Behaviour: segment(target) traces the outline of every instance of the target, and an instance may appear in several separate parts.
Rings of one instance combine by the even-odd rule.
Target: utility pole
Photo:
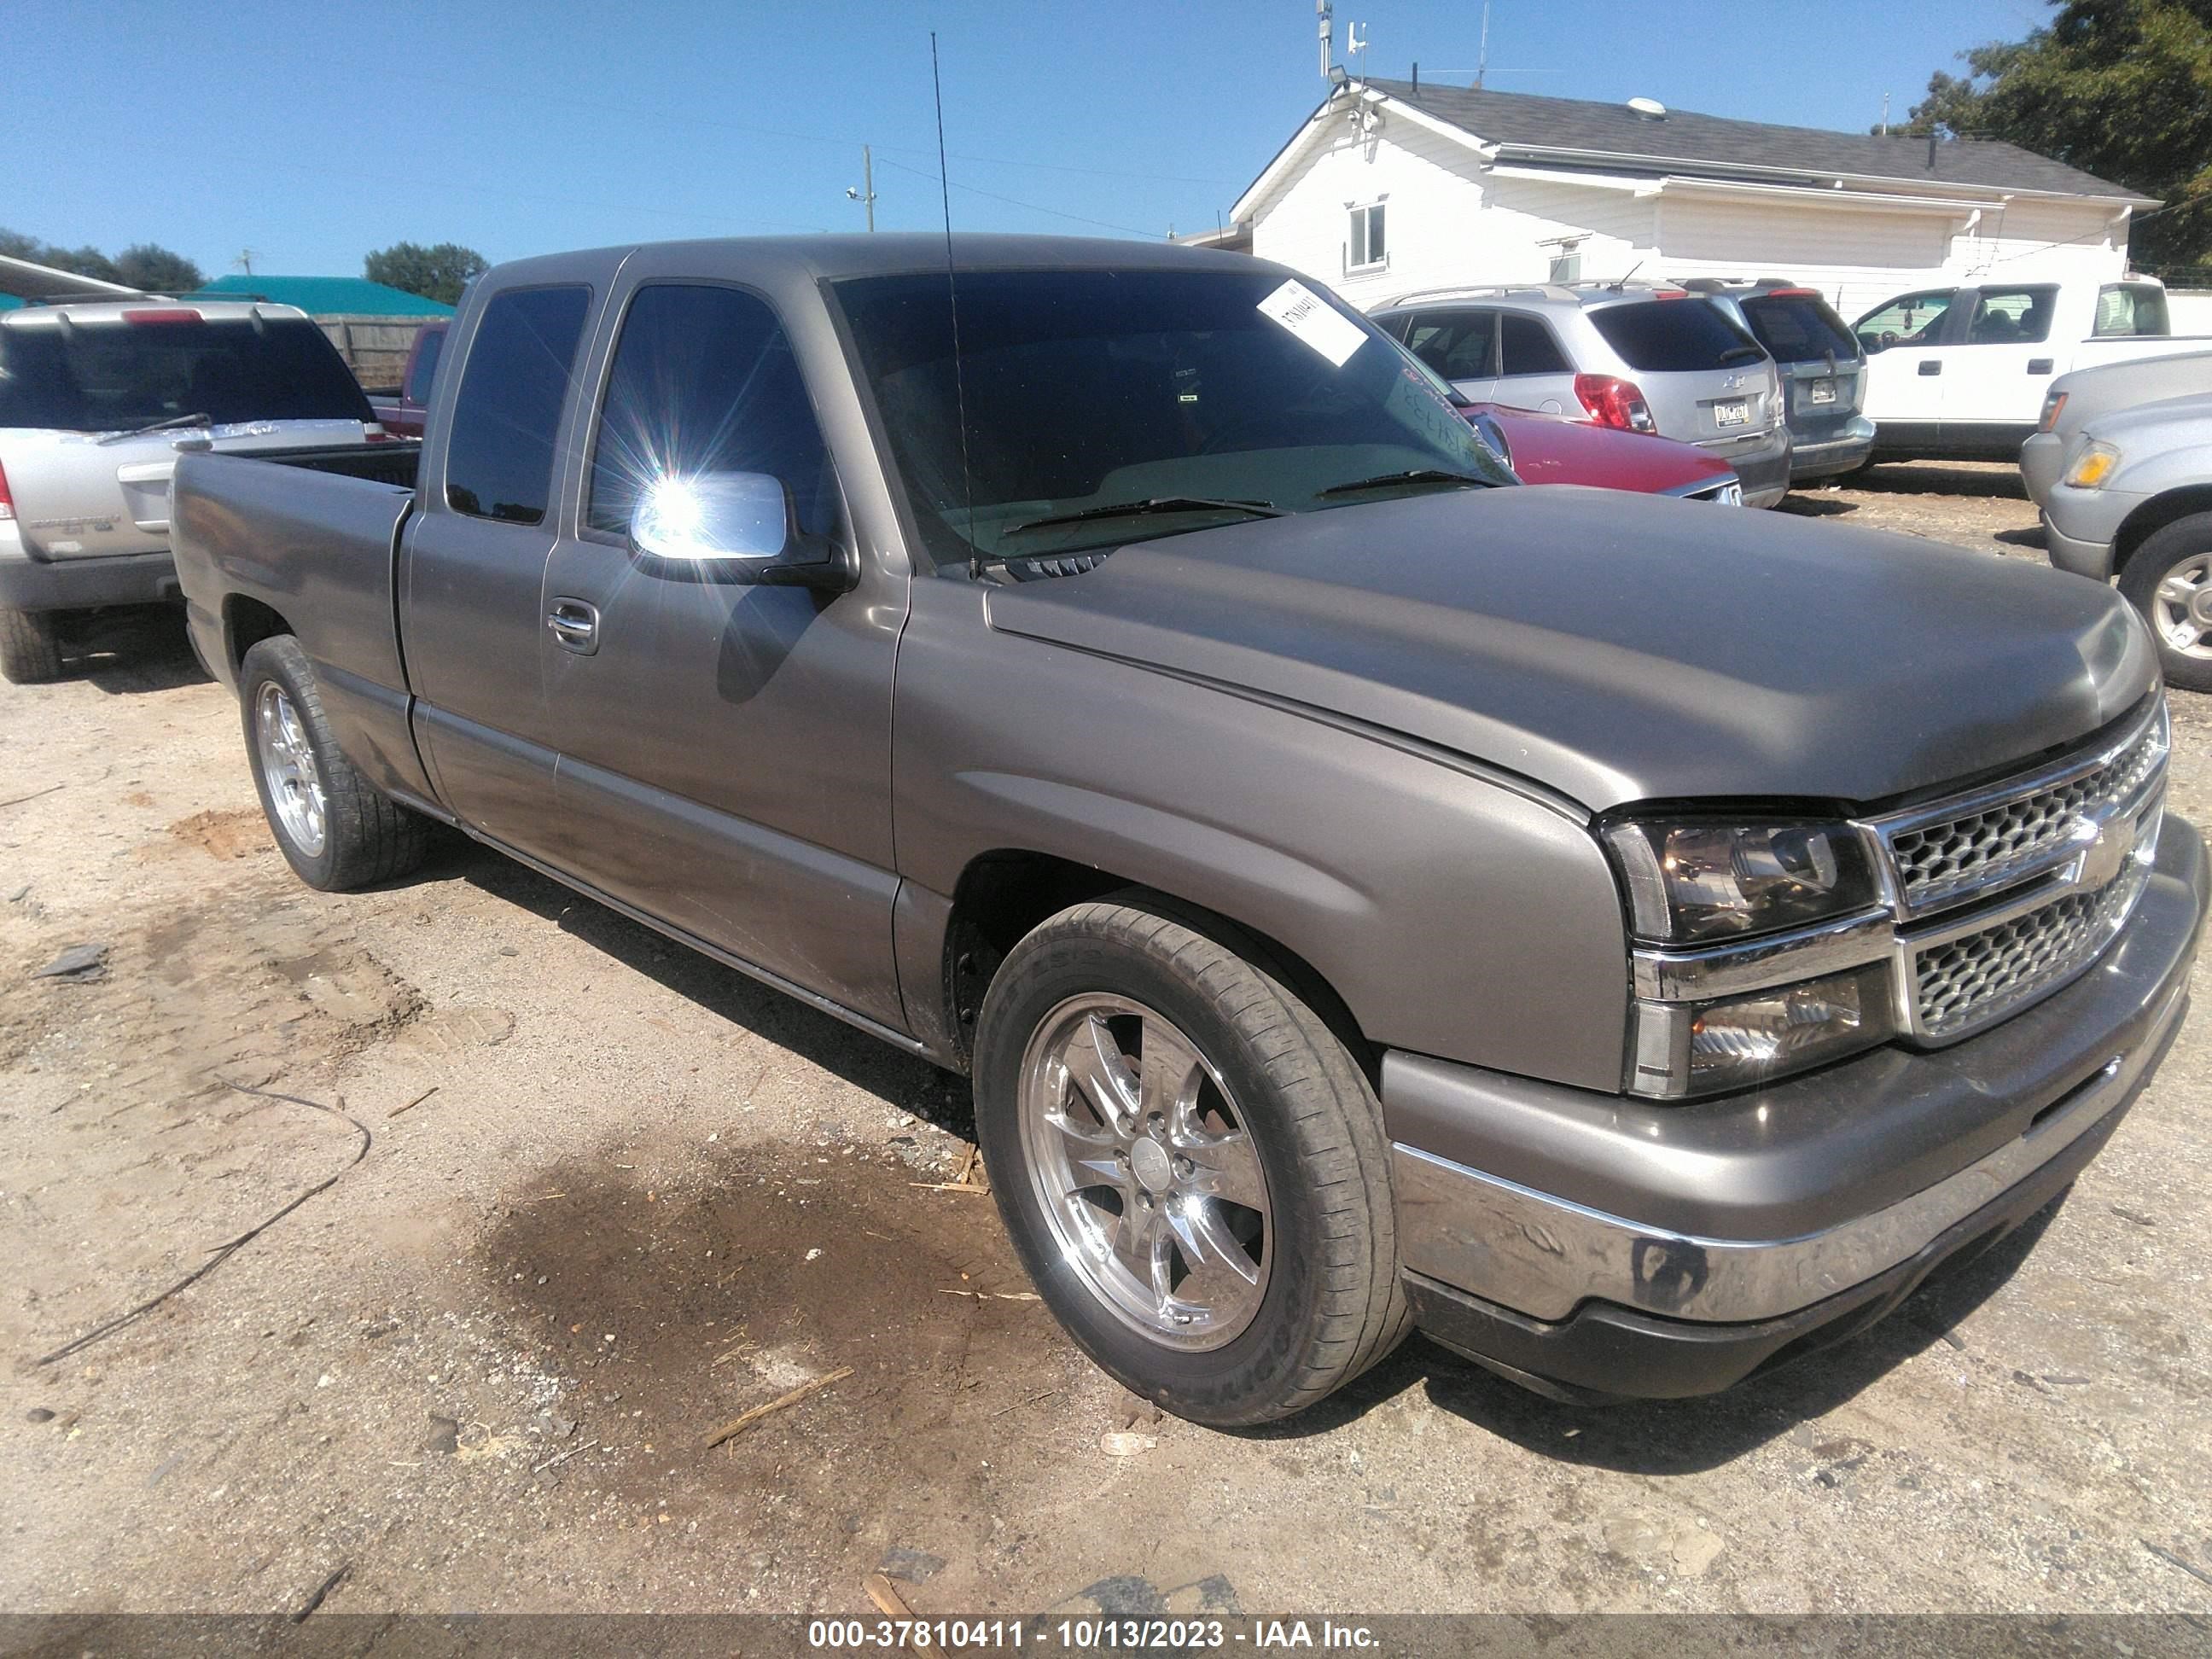
[[[1883,96],[1881,118],[1880,130],[1881,136],[1887,137],[1888,129],[1891,99],[1891,94],[1886,91]]]
[[[848,198],[860,202],[866,209],[867,231],[872,234],[875,231],[874,210],[877,196],[872,187],[872,147],[863,144],[864,185],[859,191],[848,187],[846,193]]]

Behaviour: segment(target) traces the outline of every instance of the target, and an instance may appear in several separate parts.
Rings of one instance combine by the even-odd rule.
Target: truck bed
[[[318,672],[326,711],[346,751],[379,787],[414,798],[429,792],[406,724],[409,695],[395,623],[395,557],[399,532],[412,507],[420,444],[389,444],[281,452],[252,457],[189,453],[180,457],[172,487],[172,541],[192,635],[213,672],[234,686],[239,659],[252,643],[275,632],[295,635]]]

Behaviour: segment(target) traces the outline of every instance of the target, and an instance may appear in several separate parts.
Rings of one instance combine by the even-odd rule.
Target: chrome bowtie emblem
[[[2100,823],[2085,820],[2076,833],[2086,842],[2075,871],[2074,885],[2087,891],[2100,890],[2119,875],[2136,849],[2136,825],[2132,819],[2116,819]]]

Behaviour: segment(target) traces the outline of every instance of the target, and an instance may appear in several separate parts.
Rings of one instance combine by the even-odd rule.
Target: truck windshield
[[[358,385],[320,329],[304,318],[198,319],[189,313],[154,313],[161,321],[77,321],[70,326],[16,326],[0,329],[0,426],[109,433],[147,426],[182,415],[202,414],[216,424],[282,420],[326,419],[368,422],[374,418]]]
[[[1343,507],[1404,492],[1515,481],[1476,436],[1436,380],[1362,319],[1262,268],[1251,270],[983,270],[957,276],[959,375],[955,379],[952,314],[944,272],[850,279],[836,285],[866,377],[878,399],[894,462],[931,556],[941,564],[1070,553],[1267,516]]]

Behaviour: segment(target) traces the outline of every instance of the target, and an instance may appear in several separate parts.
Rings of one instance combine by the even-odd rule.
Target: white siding
[[[1559,239],[1579,236],[1582,277],[1605,281],[1638,268],[1644,276],[1784,276],[1819,289],[1848,319],[1907,289],[1986,278],[2003,281],[2114,280],[2125,267],[2125,222],[2113,223],[2111,204],[2093,201],[2016,201],[1969,226],[1970,207],[1954,216],[1880,206],[1802,205],[1774,197],[1735,201],[1679,194],[1638,194],[1659,181],[1619,177],[1580,183],[1486,172],[1474,150],[1385,107],[1372,134],[1363,137],[1340,112],[1328,118],[1321,137],[1251,211],[1254,254],[1290,265],[1365,308],[1407,291],[1450,285],[1544,282]],[[1353,274],[1345,270],[1349,209],[1383,200],[1389,253],[1386,270]]]

